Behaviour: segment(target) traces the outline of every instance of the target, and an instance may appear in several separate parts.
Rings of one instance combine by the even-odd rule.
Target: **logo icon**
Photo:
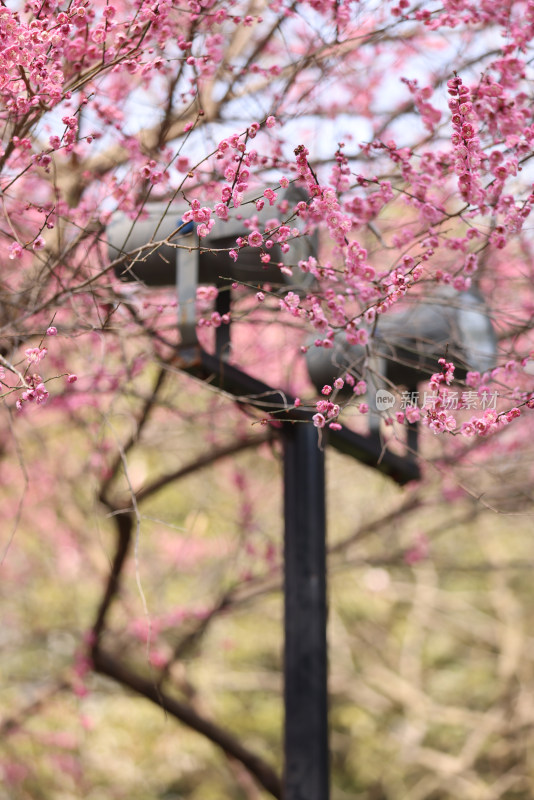
[[[386,411],[394,406],[395,402],[395,396],[387,390],[383,389],[379,389],[376,393],[376,407],[378,411]]]

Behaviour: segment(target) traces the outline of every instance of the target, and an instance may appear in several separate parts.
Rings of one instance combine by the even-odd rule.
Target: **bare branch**
[[[166,712],[202,735],[223,750],[227,755],[243,764],[265,790],[279,800],[282,796],[282,787],[280,778],[273,768],[259,756],[246,747],[234,736],[212,721],[202,716],[189,705],[170,696],[150,681],[135,673],[109,654],[95,646],[92,653],[93,665],[96,672],[107,676],[159,706]]]

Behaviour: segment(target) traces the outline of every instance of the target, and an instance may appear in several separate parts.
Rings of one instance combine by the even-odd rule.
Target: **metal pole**
[[[407,456],[412,457],[416,456],[418,452],[418,446],[419,426],[417,420],[416,422],[407,424],[407,433],[406,440]],[[411,397],[418,397],[417,385],[407,387],[407,391]]]
[[[284,800],[329,800],[328,712],[327,702],[326,581],[326,534],[324,452],[319,449],[317,431],[312,424],[303,422],[283,425],[284,457],[285,569],[285,751]]]
[[[224,360],[228,359],[230,354],[230,324],[224,324],[215,329],[215,351],[218,358]],[[230,286],[218,283],[216,288],[220,289],[216,299],[216,311],[222,316],[230,312],[231,306],[231,291]]]

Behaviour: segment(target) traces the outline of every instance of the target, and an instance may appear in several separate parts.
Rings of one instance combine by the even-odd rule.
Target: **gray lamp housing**
[[[349,345],[344,332],[337,334],[334,339],[334,347],[330,349],[310,346],[306,356],[310,379],[319,391],[326,384],[331,384],[335,377],[348,372],[358,378],[364,378],[368,385],[368,400],[371,410],[371,427],[377,427],[379,423],[376,395],[377,390],[390,390],[395,386],[403,386],[412,392],[423,381],[439,370],[438,358],[445,357],[456,365],[455,378],[464,379],[468,371],[486,372],[495,366],[497,350],[496,336],[484,301],[475,289],[462,293],[446,287],[425,298],[418,298],[413,307],[399,313],[390,313],[378,316],[367,345]]]
[[[293,276],[281,272],[278,263],[290,266],[317,254],[318,238],[317,230],[289,241],[288,253],[283,253],[277,242],[268,250],[262,249],[272,257],[270,263],[265,264],[260,260],[261,248],[247,246],[240,249],[237,262],[228,255],[229,249],[237,249],[236,238],[247,236],[251,231],[245,224],[246,219],[256,217],[258,229],[263,232],[267,221],[281,216],[276,204],[271,207],[267,201],[261,212],[245,198],[245,202],[237,208],[230,208],[228,221],[217,219],[208,236],[200,239],[196,235],[196,223],[182,223],[182,217],[190,206],[184,201],[170,203],[162,202],[146,204],[144,218],[134,221],[121,211],[115,214],[107,232],[109,258],[113,261],[128,253],[133,254],[116,267],[116,275],[123,281],[139,281],[148,286],[169,286],[175,284],[186,255],[184,248],[194,248],[197,252],[197,284],[208,284],[233,281],[255,284],[294,285],[305,287],[311,285],[314,277],[297,269]],[[284,193],[281,199],[287,201],[290,211],[300,201],[309,201],[309,196],[303,188],[291,185]],[[303,220],[296,215],[288,224],[302,231],[306,228]],[[156,242],[164,242],[157,247]]]
[[[288,241],[288,250],[284,253],[280,244],[276,243],[267,251],[271,257],[267,265],[260,260],[263,248],[247,246],[240,248],[236,262],[228,255],[231,249],[238,249],[236,238],[248,236],[251,230],[246,224],[246,219],[255,218],[258,230],[263,231],[268,220],[279,217],[278,207],[267,204],[258,212],[252,198],[246,199],[241,206],[229,209],[229,218],[225,221],[218,219],[207,236],[199,239],[194,222],[183,223],[182,218],[190,207],[185,201],[170,204],[163,202],[145,204],[143,219],[132,221],[125,213],[116,213],[108,230],[108,254],[111,261],[117,261],[116,274],[122,281],[138,281],[147,286],[170,286],[176,283],[178,298],[178,322],[182,348],[190,349],[198,346],[196,331],[196,291],[199,284],[213,284],[228,288],[229,292],[219,293],[217,310],[225,314],[230,308],[230,285],[235,281],[251,285],[255,288],[268,283],[274,286],[287,285],[305,289],[313,283],[313,276],[297,268],[294,274],[283,273],[278,264],[295,267],[299,262],[317,254],[318,244],[317,230],[304,234],[307,226],[303,219],[297,215],[288,223],[303,233]],[[299,201],[310,201],[304,188],[291,185],[281,199],[286,201],[291,212]],[[218,328],[216,345],[219,356],[224,357],[229,354],[229,327]]]

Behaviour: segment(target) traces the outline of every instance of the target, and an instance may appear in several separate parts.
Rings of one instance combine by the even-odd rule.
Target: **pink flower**
[[[33,363],[37,364],[46,356],[47,352],[47,348],[28,348],[25,352],[26,357],[29,363]]]
[[[312,418],[314,426],[318,428],[322,428],[325,426],[326,422],[325,418],[323,414],[317,413]]]
[[[76,382],[77,380],[78,379],[76,374],[68,374],[67,377],[67,382],[71,384],[72,383]]]
[[[466,383],[468,386],[475,387],[479,384],[480,380],[480,373],[473,371],[468,371],[466,377]]]
[[[202,223],[197,226],[197,233],[200,238],[204,238],[208,236],[216,221],[212,219],[206,223]]]
[[[507,421],[510,421],[515,418],[520,416],[522,414],[521,413],[520,409],[516,407],[517,408],[512,408],[511,410],[506,413],[506,417]]]
[[[465,436],[472,436],[476,435],[476,429],[473,422],[471,421],[462,423],[460,431]]]
[[[298,316],[299,312],[300,298],[296,293],[289,291],[286,296],[279,301],[280,307],[283,311],[288,311],[294,316]]]
[[[276,120],[274,116],[270,115],[271,116],[268,116],[265,123],[268,128],[272,128],[276,124]]]
[[[411,405],[407,405],[405,411],[406,418],[409,423],[414,423],[420,419],[420,411],[418,407]]]
[[[272,206],[276,200],[277,199],[277,195],[273,190],[268,188],[264,192],[264,196],[269,202],[270,206]]]
[[[51,326],[47,328],[46,334],[49,336],[53,336],[57,335],[57,328],[53,326]]]
[[[49,396],[49,394],[43,382],[36,384],[34,391],[34,398],[38,404],[45,403]]]
[[[18,242],[13,242],[10,246],[9,259],[13,260],[22,256],[23,250],[22,246]]]
[[[252,231],[248,236],[248,242],[249,246],[254,247],[260,247],[263,243],[263,237],[259,231]]]

